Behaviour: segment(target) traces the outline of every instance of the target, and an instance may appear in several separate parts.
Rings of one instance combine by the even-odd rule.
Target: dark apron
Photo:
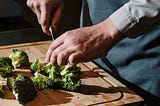
[[[160,26],[158,26],[158,27],[151,31],[134,39],[127,38],[125,39],[120,42],[109,51],[107,57],[103,59],[98,59],[94,61],[96,64],[103,68],[108,72],[132,89],[144,98],[146,103],[147,104],[151,106],[160,106]],[[130,0],[83,0],[83,3],[81,17],[81,21],[80,26],[82,27],[96,24],[104,20],[124,4],[128,2]]]

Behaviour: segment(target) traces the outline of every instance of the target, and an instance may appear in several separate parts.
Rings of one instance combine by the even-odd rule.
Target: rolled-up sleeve
[[[136,37],[147,32],[151,30],[159,25],[160,25],[160,0],[130,0],[130,1],[121,7],[110,16],[111,21],[112,21],[119,30],[125,35],[132,38],[135,37]]]

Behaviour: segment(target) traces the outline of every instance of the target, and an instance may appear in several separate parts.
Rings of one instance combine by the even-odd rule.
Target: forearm
[[[111,21],[112,21],[117,28],[125,35],[128,37],[135,37],[145,33],[157,26],[160,25],[160,1],[158,0],[129,0],[131,1],[125,4],[125,5],[120,8],[110,16]]]

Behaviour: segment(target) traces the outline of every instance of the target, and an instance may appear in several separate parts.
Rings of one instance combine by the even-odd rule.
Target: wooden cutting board
[[[111,106],[121,105],[134,106],[138,106],[143,105],[143,99],[114,78],[103,70],[91,62],[86,62],[88,63],[81,63],[77,65],[81,67],[81,76],[82,86],[79,92],[71,92],[60,90],[53,90],[47,89],[42,91],[38,93],[38,97],[32,101],[25,105],[27,106],[52,106],[56,105],[69,106],[90,106],[97,105],[104,106],[102,105]],[[45,41],[41,42],[37,42],[21,44],[5,46],[0,46],[0,56],[8,56],[12,49],[14,48],[23,50],[28,54],[30,62],[33,62],[36,57],[38,57],[39,58],[41,63],[44,63],[45,55],[48,47],[50,43],[50,41]],[[5,94],[4,98],[0,98],[0,106],[21,106],[14,97],[11,91],[5,85]],[[32,74],[28,68],[18,68],[13,71],[17,74],[18,73],[24,73],[25,75],[32,76]]]

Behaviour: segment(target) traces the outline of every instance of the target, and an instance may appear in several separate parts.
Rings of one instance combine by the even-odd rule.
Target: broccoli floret
[[[3,85],[2,85],[2,81],[0,80],[0,97],[3,97],[4,94],[4,91],[3,91]],[[1,79],[1,78],[0,78]]]
[[[53,66],[51,63],[46,63],[41,67],[39,69],[40,63],[39,64],[37,60],[37,63],[33,64],[36,65],[34,66],[35,68],[34,69],[36,69],[37,66],[37,68],[38,70],[33,70],[33,67],[32,66],[31,70],[33,73],[37,72],[43,75],[48,76],[49,74],[49,72]],[[35,61],[36,61],[36,60],[35,59]]]
[[[80,67],[69,65],[71,64],[66,64],[68,65],[63,66],[63,68],[60,72],[61,76],[64,76],[69,73],[79,73],[80,71]]]
[[[40,63],[38,58],[36,58],[32,64],[31,63],[30,69],[33,73],[38,72],[42,69],[41,68]]]
[[[53,89],[57,88],[61,88],[62,84],[62,77],[60,73],[59,67],[57,66],[52,66],[52,67],[49,72],[49,80],[48,78],[47,83],[48,87]]]
[[[8,57],[0,57],[0,76],[4,77],[11,76],[12,75],[12,71],[14,68],[12,64],[12,60]]]
[[[54,79],[56,79],[61,78],[60,69],[59,71],[58,67],[55,66],[51,67],[51,68],[49,72],[49,78]]]
[[[42,90],[48,87],[46,83],[46,82],[48,78],[48,77],[41,74],[37,72],[34,73],[35,77],[31,77],[32,81],[33,81],[34,85],[35,86],[37,90]]]
[[[12,77],[7,77],[7,85],[10,90],[12,90],[14,86],[14,80],[16,80]]]
[[[70,91],[78,91],[80,86],[81,86],[81,83],[79,74],[71,73],[68,74],[67,73],[63,79],[63,87],[61,87],[65,90]]]
[[[62,80],[63,79],[59,78],[54,79],[48,78],[46,82],[48,87],[49,88],[53,89],[62,88],[63,84]]]
[[[38,70],[34,71],[35,72],[34,75],[36,76],[31,78],[35,86],[38,90],[42,90],[48,87],[48,88],[55,89],[60,88],[61,90],[61,88],[65,90],[72,91],[77,91],[79,88],[81,84],[80,77],[80,67],[74,66],[73,66],[69,64],[62,66],[58,66],[60,65],[53,66],[53,64],[49,63],[47,63],[39,69],[39,67],[38,65]],[[36,59],[36,62],[34,62],[39,64]]]
[[[25,76],[22,74],[18,74],[17,78],[14,80],[14,84],[12,85],[14,85],[12,91],[13,89],[13,93],[18,101],[19,101],[19,103],[24,105],[25,104],[29,102],[34,99],[37,95],[37,93],[36,88],[35,88],[33,83],[30,77]]]
[[[13,49],[10,54],[9,57],[11,58],[13,66],[15,67],[28,66],[29,64],[29,59],[27,53],[22,50],[17,49]]]
[[[53,66],[53,64],[51,63],[47,63],[42,67],[41,71],[42,69],[45,73],[49,73],[51,69]]]

